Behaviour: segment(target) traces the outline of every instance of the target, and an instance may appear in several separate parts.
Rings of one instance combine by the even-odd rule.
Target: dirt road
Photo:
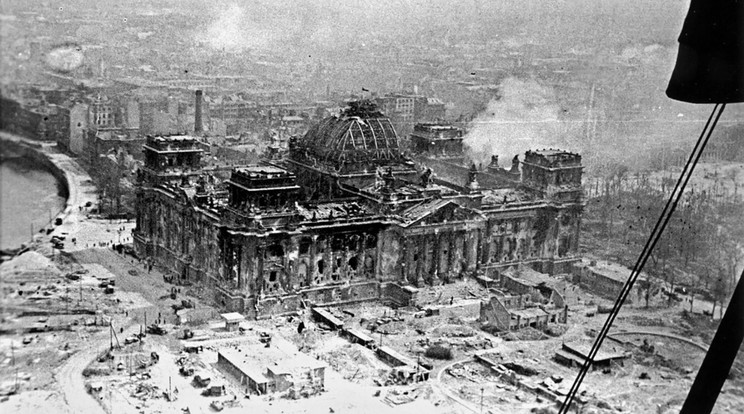
[[[436,375],[432,375],[435,379],[432,386],[440,391],[444,395],[470,412],[479,413],[478,409],[468,402],[459,397],[449,390],[447,386],[442,381],[442,375],[450,368],[457,364],[468,362],[473,360],[473,358],[467,358],[457,361],[455,361],[439,369]]]
[[[69,412],[84,414],[105,414],[104,408],[87,392],[82,373],[85,368],[110,346],[108,329],[90,337],[83,348],[66,361],[66,363],[56,370],[55,375]],[[138,326],[128,326],[123,334],[119,334],[121,338],[134,334],[138,331]]]

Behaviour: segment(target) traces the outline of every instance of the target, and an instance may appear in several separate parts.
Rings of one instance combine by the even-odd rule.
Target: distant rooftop
[[[199,142],[196,137],[185,135],[154,135],[148,135],[146,138],[146,143],[144,147],[146,149],[160,153],[169,152],[203,152],[202,148],[198,146]]]
[[[414,126],[414,133],[417,132],[456,132],[458,137],[462,135],[463,129],[450,124],[442,123],[420,123],[415,125]]]

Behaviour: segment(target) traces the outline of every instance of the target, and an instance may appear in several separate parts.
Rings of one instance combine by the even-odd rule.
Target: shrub
[[[451,348],[449,348],[439,345],[435,345],[428,348],[425,353],[425,356],[431,358],[443,360],[451,360],[453,357]]]

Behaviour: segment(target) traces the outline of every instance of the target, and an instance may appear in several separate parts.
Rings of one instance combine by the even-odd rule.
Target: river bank
[[[70,191],[69,178],[63,169],[53,162],[47,154],[54,148],[34,142],[30,142],[3,132],[0,136],[0,156],[2,160],[3,185],[2,192],[3,197],[2,240],[0,247],[6,253],[13,253],[30,244],[38,231],[52,227],[56,219],[64,216],[70,207]]]
[[[69,252],[88,248],[109,246],[114,243],[131,243],[131,232],[135,225],[134,221],[100,219],[89,213],[98,207],[98,192],[88,172],[80,165],[76,159],[64,153],[57,152],[54,144],[40,144],[0,131],[0,138],[4,147],[7,141],[18,147],[25,147],[33,157],[41,157],[53,166],[64,182],[68,196],[63,210],[53,217],[53,221],[57,218],[62,219],[62,224],[58,226],[52,225],[53,231],[48,234],[42,234],[37,232],[28,247],[50,257],[53,253],[49,241],[52,236],[64,238],[64,251]]]

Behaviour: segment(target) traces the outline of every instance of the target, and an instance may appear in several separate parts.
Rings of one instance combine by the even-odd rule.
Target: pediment
[[[481,220],[485,217],[476,210],[460,205],[456,201],[441,200],[434,202],[423,203],[408,210],[404,213],[404,217],[408,223],[408,226],[442,224],[453,222],[474,221]]]

